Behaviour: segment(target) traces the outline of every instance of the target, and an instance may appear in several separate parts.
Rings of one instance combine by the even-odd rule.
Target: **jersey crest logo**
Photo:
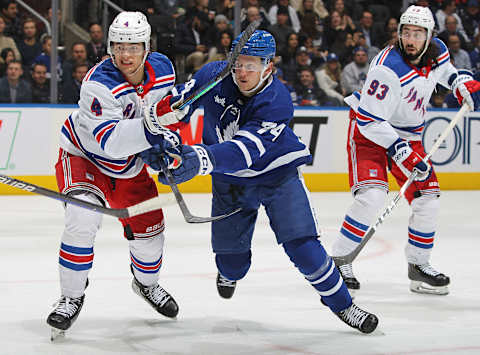
[[[217,94],[216,96],[215,94],[214,99],[216,103],[222,105],[220,106],[225,107],[226,99],[227,98],[220,98]]]

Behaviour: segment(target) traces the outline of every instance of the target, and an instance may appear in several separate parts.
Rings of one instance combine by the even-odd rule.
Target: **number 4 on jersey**
[[[91,105],[91,110],[97,117],[102,115],[102,108],[100,104],[100,103],[97,98],[94,98]]]

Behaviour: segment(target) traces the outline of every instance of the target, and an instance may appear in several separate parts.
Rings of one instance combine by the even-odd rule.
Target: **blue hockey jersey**
[[[203,143],[208,145],[215,158],[216,166],[211,175],[216,179],[237,184],[255,184],[261,182],[273,181],[282,176],[289,170],[310,162],[312,158],[308,149],[288,126],[293,116],[293,105],[288,90],[277,78],[271,77],[265,87],[257,94],[249,98],[242,95],[229,75],[205,95],[193,103],[192,112],[197,108],[203,106],[204,114]],[[197,73],[191,81],[176,87],[173,93],[183,93],[187,96],[215,77],[227,64],[226,62],[214,62],[206,65]]]

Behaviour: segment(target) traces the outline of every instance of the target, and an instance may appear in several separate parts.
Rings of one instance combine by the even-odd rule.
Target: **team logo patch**
[[[377,169],[369,169],[369,176],[372,177],[376,177],[378,176],[378,172]]]
[[[227,98],[220,98],[217,94],[216,96],[215,94],[214,99],[216,103],[222,105],[220,106],[225,107],[226,99]]]

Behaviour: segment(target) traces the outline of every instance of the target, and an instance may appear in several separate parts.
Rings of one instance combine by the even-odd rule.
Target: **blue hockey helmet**
[[[241,50],[240,54],[245,55],[251,56],[260,57],[265,64],[269,62],[274,58],[276,50],[276,45],[275,40],[271,33],[263,30],[256,30],[251,36],[247,42]],[[232,50],[239,41],[241,36],[243,32],[238,36],[236,37],[232,44]]]

